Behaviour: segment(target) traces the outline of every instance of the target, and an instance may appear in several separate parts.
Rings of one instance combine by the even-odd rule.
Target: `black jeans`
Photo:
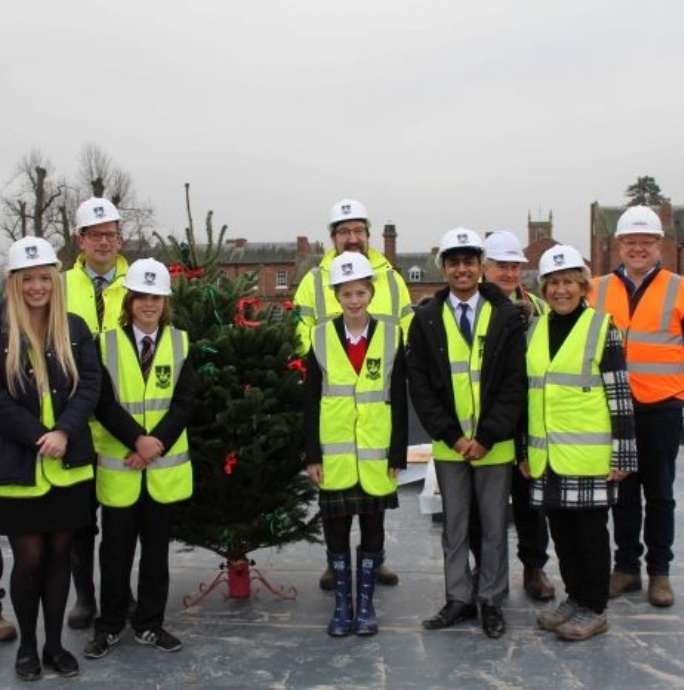
[[[673,558],[672,547],[674,540],[674,487],[676,460],[679,449],[679,438],[682,425],[682,410],[676,407],[635,411],[636,435],[638,454],[638,472],[627,477],[620,483],[618,503],[613,507],[614,537],[617,548],[614,556],[616,570],[628,573],[640,573],[640,559],[644,552],[641,536],[642,522],[644,529],[643,540],[647,550],[645,557],[648,575],[667,575]],[[642,488],[645,501],[645,510],[642,509]]]
[[[169,566],[168,561],[171,515],[171,505],[159,503],[150,497],[143,482],[140,497],[131,507],[121,508],[102,506],[102,540],[100,548],[101,588],[101,614],[94,624],[97,632],[118,633],[125,627],[131,571],[137,542],[140,539],[140,555],[137,597],[137,607],[131,622],[136,632],[159,628],[163,623],[169,588]]]
[[[568,597],[576,601],[579,605],[600,613],[605,609],[608,601],[610,574],[610,539],[607,525],[608,521],[608,507],[585,509],[547,509],[550,529],[559,563],[559,567]]]

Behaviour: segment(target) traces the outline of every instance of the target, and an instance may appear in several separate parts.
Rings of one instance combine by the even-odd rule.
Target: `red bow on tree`
[[[233,470],[238,463],[238,457],[235,452],[231,452],[226,454],[225,459],[224,472],[228,475],[232,474]]]
[[[290,361],[287,365],[287,370],[295,370],[299,372],[303,380],[306,378],[307,370],[306,366],[302,359],[298,358]]]
[[[262,324],[260,321],[248,320],[245,316],[245,310],[250,306],[254,311],[258,311],[261,309],[262,301],[260,298],[254,297],[248,297],[239,299],[236,306],[236,313],[234,317],[234,324],[241,327],[256,327]]]

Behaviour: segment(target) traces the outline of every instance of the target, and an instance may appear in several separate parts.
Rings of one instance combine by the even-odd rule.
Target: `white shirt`
[[[151,337],[154,349],[156,342],[158,331],[158,327],[153,333],[149,334],[143,332],[134,325],[133,326],[133,331],[136,343],[139,359],[142,355],[143,339],[148,336]]]
[[[345,323],[345,336],[346,340],[350,342],[350,344],[355,345],[363,338],[367,339],[369,327],[369,321],[365,327],[364,331],[360,334],[355,336],[350,333],[347,328]]]
[[[478,290],[467,300],[461,300],[452,293],[449,293],[449,299],[453,310],[457,320],[457,322],[460,322],[461,312],[460,304],[465,303],[470,307],[467,311],[467,317],[471,327],[471,332],[474,333],[474,326],[476,310],[480,300],[480,295]]]

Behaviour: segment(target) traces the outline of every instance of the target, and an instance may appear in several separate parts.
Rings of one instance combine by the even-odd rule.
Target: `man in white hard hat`
[[[103,198],[93,197],[81,203],[76,212],[77,241],[80,252],[73,268],[64,273],[64,282],[68,310],[82,317],[95,335],[117,326],[126,289],[123,283],[129,264],[120,252],[122,244],[120,225],[121,216],[114,204]],[[72,554],[72,574],[78,600],[66,619],[70,628],[80,629],[89,627],[97,613],[93,580],[94,554],[94,542],[97,529],[95,525],[75,533]]]
[[[400,324],[405,338],[413,313],[409,292],[403,280],[383,255],[369,247],[370,222],[365,206],[355,199],[342,199],[334,204],[329,213],[329,230],[333,246],[325,255],[318,266],[312,269],[302,278],[294,297],[294,303],[299,311],[300,319],[298,327],[301,354],[307,354],[311,345],[311,330],[313,326],[338,316],[341,312],[340,306],[328,286],[330,266],[335,257],[344,251],[361,252],[369,259],[376,278],[374,285],[375,291],[369,307],[370,314],[377,319],[387,320]],[[377,583],[392,586],[398,584],[398,576],[383,564],[377,572]],[[333,590],[332,571],[328,568],[320,579],[321,589]]]
[[[544,571],[544,566],[548,560],[549,531],[543,510],[533,509],[530,504],[529,483],[520,472],[514,470],[512,480],[512,501],[514,521],[518,538],[518,557],[523,565],[523,586],[528,595],[535,600],[544,601],[554,598],[556,590]],[[485,259],[484,280],[498,286],[506,296],[514,302],[525,305],[532,319],[548,310],[543,300],[525,290],[521,282],[523,264],[528,263],[519,240],[512,232],[503,230],[490,233],[484,240]],[[476,529],[474,535],[476,539],[480,529]],[[474,551],[479,564],[479,553]]]
[[[673,490],[684,399],[684,279],[661,267],[663,229],[659,216],[647,206],[635,206],[628,209],[619,219],[615,236],[618,242],[621,263],[611,274],[595,279],[589,298],[591,305],[612,315],[616,325],[625,335],[625,351],[634,403],[639,470],[620,483],[618,504],[613,508],[615,551],[610,587],[611,597],[642,589],[641,558],[646,549],[645,562],[649,578],[648,599],[653,606],[666,607],[673,605],[675,599],[669,579],[670,564],[673,558],[675,504]],[[643,523],[643,544],[640,538]]]
[[[514,434],[526,399],[525,342],[526,320],[521,311],[495,285],[480,282],[484,268],[483,240],[473,230],[458,228],[443,235],[436,260],[448,285],[436,293],[431,301],[417,309],[410,328],[406,356],[410,392],[414,407],[423,426],[433,440],[433,457],[443,505],[443,545],[446,603],[440,611],[423,622],[425,629],[447,628],[460,621],[477,616],[476,599],[481,606],[482,627],[488,637],[497,638],[504,634],[506,627],[501,607],[508,590],[507,509],[515,451]],[[475,595],[469,561],[469,513],[473,493],[476,499],[482,532],[481,562],[478,591]]]

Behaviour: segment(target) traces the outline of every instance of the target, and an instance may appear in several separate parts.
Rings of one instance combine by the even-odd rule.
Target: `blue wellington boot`
[[[351,553],[347,552],[338,554],[328,552],[328,562],[333,574],[333,589],[335,597],[335,610],[328,626],[328,635],[335,637],[341,637],[350,635],[352,631],[353,617],[353,607],[351,573]]]
[[[356,618],[354,622],[354,632],[360,636],[370,636],[379,632],[373,602],[374,591],[377,571],[384,559],[384,552],[364,552],[357,550],[357,605]]]

